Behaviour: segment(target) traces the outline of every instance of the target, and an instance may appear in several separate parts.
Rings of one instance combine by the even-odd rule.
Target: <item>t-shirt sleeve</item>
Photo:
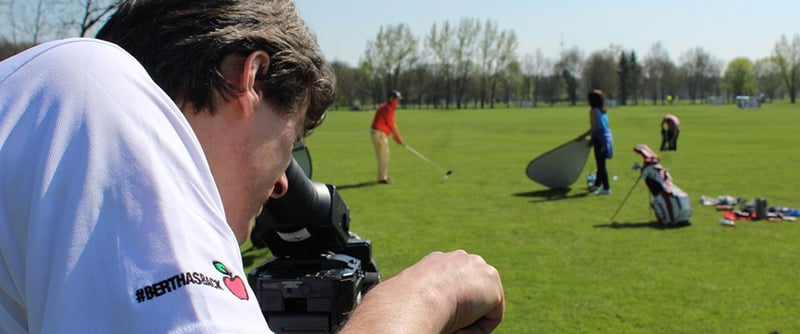
[[[188,123],[171,100],[156,86],[133,58],[114,45],[94,40],[78,39],[65,41],[35,55],[0,82],[1,93],[14,86],[15,94],[0,93],[0,141],[0,169],[0,247],[8,273],[0,265],[1,306],[16,305],[0,310],[33,332],[136,333],[263,333],[269,331],[245,275],[236,239],[226,222],[222,204],[202,150]]]

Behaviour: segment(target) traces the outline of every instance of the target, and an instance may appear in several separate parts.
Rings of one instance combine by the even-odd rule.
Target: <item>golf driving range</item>
[[[401,146],[390,142],[392,185],[374,185],[375,157],[368,133],[372,112],[330,111],[327,121],[306,140],[314,166],[313,180],[335,185],[350,209],[352,231],[372,242],[372,253],[385,280],[433,250],[465,249],[482,255],[501,272],[507,299],[506,319],[495,333],[800,333],[800,286],[797,281],[800,259],[800,222],[739,221],[736,227],[720,225],[721,213],[699,203],[700,196],[731,195],[748,199],[766,197],[771,205],[800,208],[798,157],[800,106],[781,101],[763,104],[759,109],[738,109],[735,104],[717,105],[632,106],[609,108],[609,118],[614,135],[615,155],[608,163],[613,195],[596,196],[586,192],[585,176],[595,170],[591,155],[577,181],[567,190],[552,190],[527,178],[526,167],[533,158],[569,141],[588,128],[587,105],[508,109],[461,110],[397,109],[397,120],[408,145],[434,163],[427,162]],[[643,182],[632,189],[640,173],[630,167],[643,159],[632,149],[641,143],[657,149],[661,140],[659,123],[666,112],[680,116],[682,123],[679,151],[657,153],[675,181],[689,196],[693,207],[692,226],[673,229],[657,229],[650,207],[650,194]],[[252,270],[265,254],[245,253],[245,265]],[[630,189],[630,197],[611,222],[610,218]],[[446,169],[456,171],[445,180]]]

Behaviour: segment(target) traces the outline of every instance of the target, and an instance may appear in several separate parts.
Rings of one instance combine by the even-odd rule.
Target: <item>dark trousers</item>
[[[662,151],[677,151],[677,142],[680,130],[674,130],[662,129],[662,141],[660,149]]]
[[[603,189],[610,189],[608,174],[606,166],[607,154],[606,149],[606,145],[596,140],[593,144],[594,154],[597,170],[596,174],[596,178],[594,182],[594,186],[597,187],[603,186]]]

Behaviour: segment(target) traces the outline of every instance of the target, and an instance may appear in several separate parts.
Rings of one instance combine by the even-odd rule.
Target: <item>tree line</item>
[[[613,45],[587,54],[577,46],[565,48],[556,59],[544,57],[539,48],[532,54],[518,55],[519,36],[513,31],[501,29],[494,19],[463,18],[454,22],[448,21],[433,24],[425,36],[414,36],[407,24],[383,25],[373,39],[369,40],[359,63],[355,67],[339,61],[331,62],[339,80],[335,108],[359,108],[381,103],[390,90],[397,89],[404,93],[406,106],[432,107],[438,109],[493,108],[498,104],[509,107],[534,107],[564,102],[574,105],[581,101],[585,92],[595,88],[604,90],[610,102],[620,105],[650,104],[666,104],[678,99],[695,103],[723,103],[733,101],[736,96],[762,95],[765,99],[786,98],[795,103],[800,77],[800,35],[782,36],[776,41],[770,57],[760,59],[736,58],[725,64],[711,53],[699,46],[681,53],[675,62],[661,42],[655,42],[642,58],[636,51]],[[5,26],[0,41],[0,60],[46,40],[66,37],[91,36],[94,29],[101,25],[118,4],[119,0],[0,0]]]
[[[533,107],[564,102],[574,105],[584,98],[584,93],[596,87],[605,91],[608,99],[619,105],[643,104],[666,104],[678,99],[695,103],[725,103],[735,101],[736,96],[760,96],[767,100],[786,98],[795,103],[800,77],[800,33],[788,38],[784,35],[777,40],[769,58],[753,60],[743,57],[734,59],[726,64],[702,47],[695,47],[680,54],[676,63],[661,42],[655,42],[642,58],[636,51],[612,45],[606,49],[592,52],[587,56],[576,46],[562,50],[557,59],[546,58],[538,48],[534,54],[517,55],[518,37],[514,31],[498,29],[496,21],[464,18],[455,23],[434,24],[426,35],[420,38],[413,36],[407,24],[382,26],[375,38],[370,40],[357,68],[341,62],[333,62],[339,81],[338,107],[345,107],[362,102],[379,103],[390,89],[399,89],[407,94],[406,104],[438,108],[493,108],[498,103],[508,106]]]

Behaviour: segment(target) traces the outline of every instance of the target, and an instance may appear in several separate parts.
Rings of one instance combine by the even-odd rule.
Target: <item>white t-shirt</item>
[[[39,45],[0,63],[0,333],[233,333],[270,332],[247,280],[236,238],[226,222],[221,199],[199,142],[177,106],[151,79],[135,59],[114,44],[92,39],[68,39]]]

